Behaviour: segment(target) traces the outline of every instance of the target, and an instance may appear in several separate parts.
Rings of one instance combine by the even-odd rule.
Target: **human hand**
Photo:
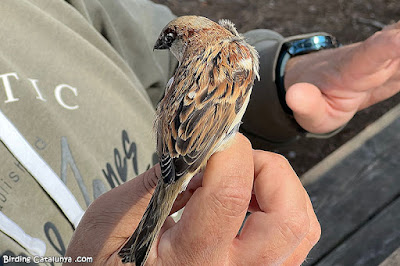
[[[158,263],[164,265],[233,265],[239,264],[254,265],[284,264],[289,265],[300,265],[320,237],[320,227],[312,208],[311,201],[296,175],[286,160],[277,154],[261,151],[253,151],[247,139],[238,133],[231,147],[212,156],[202,177],[196,176],[176,202],[174,210],[186,205],[185,210],[179,222],[175,223],[170,217],[166,220],[158,238],[151,250],[147,263],[151,265]],[[156,166],[134,179],[102,195],[88,208],[71,241],[67,251],[67,257],[92,256],[96,265],[114,265],[122,263],[117,253],[131,234],[141,218],[153,191],[160,169]],[[253,212],[248,218],[240,234],[237,234],[248,209]]]
[[[309,54],[290,59],[286,68],[285,82],[287,90],[286,99],[288,106],[293,110],[295,119],[305,130],[315,133],[326,133],[334,130],[345,124],[359,111],[392,96],[400,91],[400,22],[389,26],[362,42]]]

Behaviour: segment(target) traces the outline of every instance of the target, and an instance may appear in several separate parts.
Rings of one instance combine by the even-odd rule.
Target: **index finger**
[[[255,150],[253,153],[254,155],[255,178],[254,185],[254,191],[259,206],[262,211],[266,213],[278,212],[285,213],[295,211],[304,212],[306,209],[306,203],[304,199],[304,189],[298,177],[288,162],[284,157],[277,154]]]
[[[272,263],[281,264],[288,258],[301,242],[309,230],[310,222],[307,211],[307,200],[304,189],[297,176],[286,159],[279,155],[273,153],[258,151],[253,151],[255,172],[254,191],[260,210],[253,213],[249,216],[239,236],[233,246],[235,251],[239,258],[242,258],[244,253],[253,258],[261,258],[265,260],[263,263],[267,264]]]

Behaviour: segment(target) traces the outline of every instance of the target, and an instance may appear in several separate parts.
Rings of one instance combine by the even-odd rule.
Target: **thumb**
[[[286,93],[286,100],[287,104],[293,112],[296,120],[299,125],[304,129],[310,132],[315,133],[324,133],[329,132],[335,129],[341,125],[332,125],[330,120],[327,120],[328,113],[327,112],[327,103],[324,97],[319,88],[312,84],[308,83],[297,83],[291,86],[290,86]]]
[[[207,167],[204,173],[202,187],[197,189],[186,206],[185,210],[180,221],[173,229],[178,231],[170,233],[175,236],[173,243],[175,246],[174,250],[186,250],[192,254],[197,251],[201,254],[207,254],[207,256],[219,256],[217,250],[230,247],[231,243],[237,234],[245,216],[250,201],[254,176],[254,168],[252,150],[250,142],[241,134],[237,134],[231,146],[227,149],[212,156],[207,163]]]

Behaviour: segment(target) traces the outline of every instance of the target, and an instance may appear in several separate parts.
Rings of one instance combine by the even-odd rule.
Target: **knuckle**
[[[382,31],[379,31],[375,32],[373,35],[372,33],[371,39],[381,38],[380,37],[382,36],[383,32]]]
[[[283,234],[287,237],[289,241],[296,241],[300,242],[305,238],[308,233],[310,229],[310,220],[307,214],[302,212],[298,212],[298,213],[293,214],[288,218],[285,220],[283,230]]]
[[[381,38],[382,34],[382,32],[380,31],[377,32],[376,32],[363,42],[362,41],[361,47],[362,51],[367,52],[371,50],[376,44],[377,40],[378,40]]]
[[[282,155],[280,154],[274,153],[270,156],[272,156],[273,160],[277,162],[278,164],[283,165],[289,165],[289,163],[287,159]]]
[[[312,223],[310,227],[310,231],[307,237],[310,243],[314,246],[319,240],[321,236],[321,228],[320,224],[317,219],[316,221]]]
[[[386,32],[380,31],[378,31],[376,32],[369,37],[364,43],[367,45],[365,46],[370,46],[374,44],[377,40],[381,39],[382,37],[386,35]]]
[[[256,154],[262,158],[263,158],[263,161],[267,162],[272,161],[282,165],[289,165],[289,161],[282,155],[274,152],[270,152],[262,150],[255,150],[254,153]]]
[[[281,167],[291,167],[289,162],[283,155],[275,153],[268,152],[268,153],[264,154],[268,157],[266,159],[269,161],[274,162],[275,165]]]
[[[252,148],[252,145],[249,139],[245,137],[245,136],[241,134],[237,134],[237,138],[239,138],[244,144],[245,145],[249,148]]]
[[[247,210],[250,200],[251,195],[246,189],[242,188],[232,187],[227,188],[223,188],[211,194],[211,201],[212,206],[210,206],[214,211],[221,215],[232,217],[236,217],[241,215]]]

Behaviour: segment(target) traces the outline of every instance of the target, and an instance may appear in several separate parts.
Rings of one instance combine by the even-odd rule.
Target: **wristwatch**
[[[285,99],[286,91],[284,83],[285,68],[287,63],[289,59],[296,56],[305,54],[325,49],[334,48],[341,46],[336,39],[336,38],[330,35],[320,33],[316,35],[308,36],[304,35],[304,39],[300,36],[294,37],[297,39],[289,39],[284,42],[281,47],[277,60],[275,71],[275,82],[277,87],[279,100],[284,111],[290,115],[294,115],[292,111],[288,106]]]

